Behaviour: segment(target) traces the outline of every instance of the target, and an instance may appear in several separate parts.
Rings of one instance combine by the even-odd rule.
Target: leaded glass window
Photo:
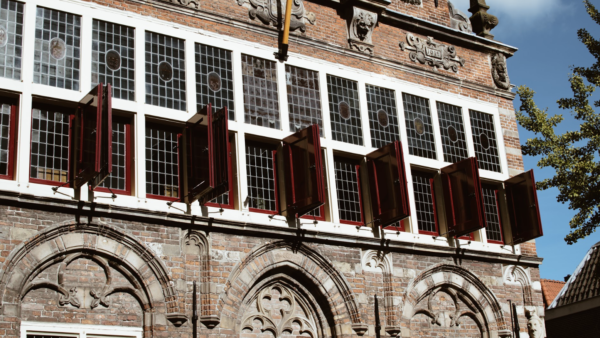
[[[186,106],[185,41],[180,39],[152,32],[145,32],[145,44],[146,104],[178,110],[186,111]]]
[[[8,104],[1,104],[0,109],[0,177],[8,177],[11,172],[10,168],[12,164],[11,159],[14,157],[12,145],[14,144],[13,136],[16,132],[10,128],[15,125],[12,105]]]
[[[498,208],[496,192],[496,188],[492,186],[488,185],[482,185],[482,193],[485,211],[486,221],[486,232],[488,240],[489,241],[502,243],[503,241],[501,230],[501,224],[500,222]]]
[[[359,183],[358,170],[357,168],[358,162],[350,159],[339,157],[334,157],[336,187],[339,215],[341,222],[349,223],[359,225],[363,224],[361,203],[359,189]]]
[[[359,145],[363,144],[359,99],[358,86],[357,82],[329,75],[327,75],[327,79],[329,103],[332,133],[334,140]]]
[[[268,144],[246,141],[246,165],[248,190],[249,208],[264,211],[270,211],[277,212],[277,201],[276,180],[274,154],[275,147]]]
[[[288,104],[290,127],[290,131],[296,132],[317,123],[320,129],[321,136],[323,136],[323,128],[319,81],[319,73],[315,71],[309,70],[302,68],[286,65],[286,81]]]
[[[129,162],[133,156],[130,152],[129,143],[130,124],[127,120],[113,117],[112,128],[112,173],[98,186],[101,188],[109,188],[115,192],[128,193],[130,192],[129,179]]]
[[[242,63],[245,118],[245,123],[276,129],[280,129],[277,77],[276,62],[242,54]]]
[[[80,16],[42,7],[37,7],[34,58],[34,83],[38,83],[55,87],[79,91],[80,87],[79,83],[80,79],[80,42],[81,20]]]
[[[178,156],[178,132],[177,130],[154,124],[146,123],[146,142],[146,193],[155,197],[160,197],[170,199],[175,199],[179,197]]]
[[[470,111],[470,119],[474,145],[475,149],[475,153],[478,160],[478,164],[480,169],[498,172],[501,172],[500,161],[496,136],[493,119],[493,115],[471,110]]]
[[[372,147],[376,148],[380,148],[397,140],[400,140],[399,127],[396,106],[395,92],[392,90],[370,85],[366,85],[367,98],[371,137]]]
[[[210,102],[213,106],[213,111],[216,111],[226,106],[228,108],[229,120],[235,120],[234,105],[233,79],[232,64],[232,55],[231,51],[202,44],[195,44],[195,67],[196,79],[197,111],[199,111]]]
[[[23,26],[24,4],[20,2],[9,0],[0,0],[0,76],[3,77],[17,80],[21,80],[22,47],[23,37]]]
[[[462,160],[468,158],[468,153],[465,133],[462,113],[462,109],[459,107],[440,102],[437,102],[437,110],[443,147],[444,161],[454,163]]]
[[[69,137],[70,115],[53,109],[43,108],[34,108],[32,112],[31,164],[30,173],[30,177],[35,180],[52,181],[64,183],[68,182],[69,160]]]
[[[433,179],[433,175],[429,173],[413,170],[412,171],[412,175],[415,205],[417,213],[418,227],[420,233],[431,234],[438,234],[437,218],[435,207],[432,179]]]
[[[436,151],[434,137],[434,132],[431,115],[429,100],[425,98],[403,93],[403,97],[405,114],[405,120],[407,131],[409,154],[436,160]]]
[[[135,100],[135,61],[134,57],[135,29],[130,27],[93,19],[92,46],[92,89],[99,83],[111,83],[113,91],[113,98],[128,100],[132,101]]]

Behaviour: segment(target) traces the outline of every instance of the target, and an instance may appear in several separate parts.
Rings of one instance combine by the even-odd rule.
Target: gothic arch
[[[260,246],[252,251],[239,263],[235,266],[229,277],[224,290],[219,299],[219,309],[221,313],[221,325],[232,329],[244,319],[240,317],[239,310],[247,297],[255,297],[250,292],[265,280],[270,280],[273,275],[288,275],[288,281],[299,281],[305,286],[320,305],[323,311],[331,313],[329,326],[332,336],[338,336],[350,329],[361,335],[365,333],[368,327],[362,322],[355,298],[346,280],[325,257],[309,247],[284,241],[278,241]]]
[[[496,337],[503,337],[509,331],[504,318],[500,305],[492,292],[473,274],[467,270],[458,266],[441,264],[431,268],[417,276],[408,287],[404,297],[402,314],[403,330],[408,330],[402,334],[410,337],[410,321],[416,314],[423,314],[431,318],[431,323],[441,325],[430,304],[432,299],[440,292],[447,293],[457,305],[459,299],[465,305],[464,309],[456,307],[456,313],[452,314],[452,325],[457,325],[463,316],[469,317],[474,320],[481,332],[483,338]]]
[[[167,318],[175,323],[183,318],[177,311],[176,300],[173,284],[163,263],[143,244],[135,238],[101,222],[92,224],[80,224],[69,222],[51,228],[41,232],[16,248],[7,259],[7,263],[0,277],[0,298],[2,313],[5,317],[21,318],[21,301],[29,291],[42,288],[54,290],[60,294],[59,303],[63,305],[69,304],[76,307],[82,306],[76,295],[76,290],[68,290],[63,286],[62,277],[67,266],[76,259],[85,258],[94,261],[106,272],[106,284],[89,293],[94,298],[91,309],[106,303],[106,298],[112,294],[121,292],[130,294],[138,301],[144,313],[143,317],[145,337],[153,337],[154,316],[158,309],[164,309]],[[58,273],[55,280],[35,279],[38,274],[58,263]],[[110,267],[114,268],[129,281],[131,285],[112,285]]]
[[[531,278],[527,270],[521,266],[515,265],[510,265],[505,268],[503,276],[503,280],[505,284],[510,285],[518,285],[522,287],[523,293],[523,300],[524,306],[533,306],[533,292],[532,287]]]

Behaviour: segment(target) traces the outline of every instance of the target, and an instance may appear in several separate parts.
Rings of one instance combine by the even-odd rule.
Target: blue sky
[[[490,8],[489,13],[496,15],[501,23],[492,31],[496,40],[520,48],[516,55],[508,60],[508,67],[511,83],[517,85],[526,85],[536,91],[535,101],[540,108],[549,108],[549,114],[561,114],[566,118],[558,131],[575,130],[579,127],[571,112],[559,109],[556,102],[559,98],[568,97],[572,94],[568,80],[571,66],[591,66],[595,61],[585,47],[577,38],[577,30],[583,27],[600,40],[600,26],[594,23],[587,14],[582,1],[574,0],[486,0]],[[563,280],[564,276],[572,273],[590,247],[600,240],[600,233],[597,232],[573,245],[567,245],[563,238],[569,231],[569,221],[575,212],[568,209],[568,205],[556,201],[557,190],[537,191],[545,236],[537,240],[538,255],[545,259],[541,267],[541,278]],[[537,180],[553,176],[554,171],[550,169],[541,169],[537,167],[537,159],[532,157],[524,157],[526,170],[533,168]],[[468,15],[469,0],[450,0],[460,9]],[[534,136],[519,127],[521,143]],[[600,0],[592,0],[592,4],[600,9]],[[520,108],[518,97],[514,102],[516,110]]]

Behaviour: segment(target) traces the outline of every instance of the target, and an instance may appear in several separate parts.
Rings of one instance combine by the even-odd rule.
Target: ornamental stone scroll
[[[417,37],[410,33],[407,33],[407,44],[401,41],[399,45],[402,51],[410,51],[409,57],[413,62],[417,62],[428,65],[437,69],[453,70],[456,74],[459,65],[464,67],[465,61],[462,57],[457,57],[457,53],[454,46],[448,46],[434,41],[433,37],[429,37],[425,40],[421,38]]]
[[[374,46],[372,42],[372,33],[377,23],[378,17],[377,13],[353,6],[348,20],[348,39],[350,48],[367,54],[373,55],[374,51]]]
[[[163,2],[167,2],[175,4],[193,8],[198,9],[199,5],[199,0],[159,0]]]
[[[283,29],[283,19],[285,15],[286,7],[286,1],[276,0],[237,0],[238,5],[247,7],[249,10],[249,15],[251,19],[258,19],[265,25],[272,25],[280,29]],[[306,22],[310,23],[314,25],[316,20],[316,15],[305,10],[303,0],[293,0],[290,26],[290,31],[300,30],[302,32],[306,32]]]

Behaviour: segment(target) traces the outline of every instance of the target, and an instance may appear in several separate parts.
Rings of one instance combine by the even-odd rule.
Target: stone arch
[[[183,319],[183,315],[177,312],[177,301],[172,282],[164,265],[147,247],[134,237],[101,222],[90,224],[84,224],[67,222],[39,233],[13,250],[7,259],[7,263],[0,277],[0,303],[4,317],[15,317],[18,321],[21,316],[21,301],[29,291],[44,288],[56,291],[60,294],[59,304],[80,307],[84,304],[78,298],[76,288],[67,290],[63,285],[62,276],[68,264],[80,258],[90,259],[100,266],[106,274],[106,284],[89,292],[93,299],[91,309],[106,303],[106,297],[116,293],[128,293],[138,301],[143,312],[144,337],[152,337],[155,324],[163,322],[155,316],[164,316],[176,324]],[[58,263],[58,273],[55,280],[36,279],[37,275]],[[131,285],[112,285],[110,267],[119,272],[129,281]]]
[[[533,292],[531,278],[527,270],[521,266],[515,265],[510,265],[505,268],[503,276],[503,280],[505,284],[510,285],[518,285],[522,287],[523,293],[523,302],[524,306],[533,306]]]
[[[241,322],[239,310],[251,290],[264,280],[276,275],[288,275],[290,280],[296,280],[307,286],[315,300],[319,303],[323,311],[331,313],[331,325],[332,337],[353,330],[358,334],[363,335],[369,327],[362,322],[355,297],[343,275],[339,273],[332,263],[316,251],[305,245],[283,241],[277,241],[257,247],[235,266],[228,279],[224,291],[219,298],[219,308],[221,315],[221,326],[232,329],[236,328],[236,323]]]
[[[450,316],[451,320],[450,326],[458,324],[461,317],[466,316],[474,320],[479,328],[483,338],[502,337],[510,333],[498,300],[492,292],[473,274],[467,270],[458,266],[445,264],[440,264],[429,269],[418,276],[411,282],[404,296],[402,318],[403,336],[411,336],[410,329],[410,321],[416,314],[424,314],[431,319],[432,324],[442,325],[435,312],[430,305],[433,298],[439,291],[450,295],[456,305],[459,300],[464,304],[464,308],[456,307],[456,312]]]

